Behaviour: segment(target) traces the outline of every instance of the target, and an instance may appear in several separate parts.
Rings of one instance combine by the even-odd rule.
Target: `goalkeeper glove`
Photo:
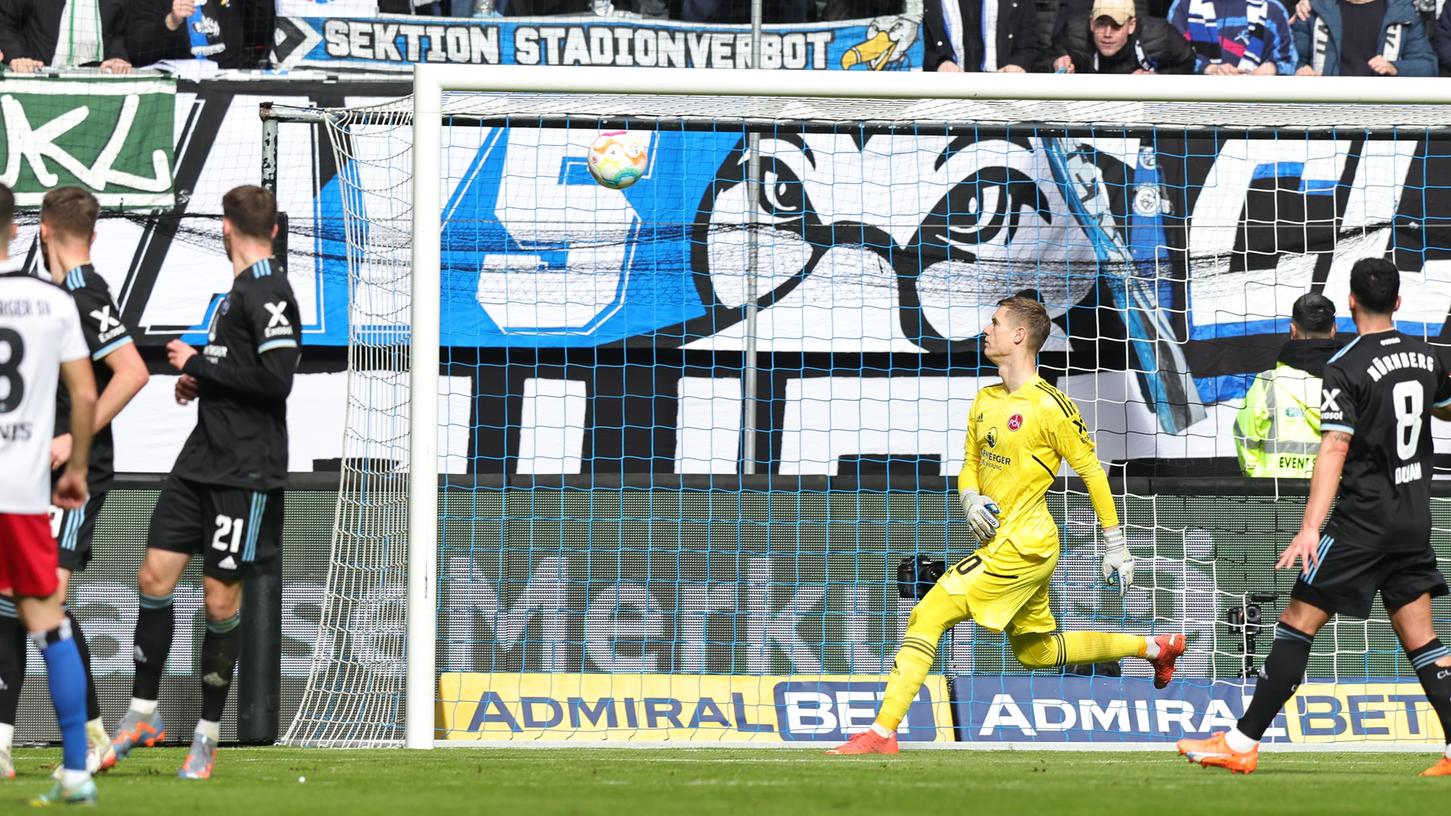
[[[1118,587],[1121,598],[1125,595],[1129,587],[1133,585],[1135,559],[1127,549],[1125,536],[1121,526],[1103,529],[1103,537],[1105,548],[1101,568],[1103,578],[1107,585]]]
[[[960,495],[962,506],[970,527],[979,543],[986,543],[994,537],[1000,523],[998,519],[999,508],[991,499],[968,489]]]

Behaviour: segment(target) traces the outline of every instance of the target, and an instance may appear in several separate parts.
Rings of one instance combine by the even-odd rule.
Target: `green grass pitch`
[[[639,749],[452,749],[418,752],[395,750],[352,751],[223,747],[212,780],[198,783],[174,778],[184,753],[181,749],[142,750],[99,781],[101,807],[107,813],[271,816],[285,813],[410,816],[468,813],[544,816],[548,814],[662,814],[756,816],[767,814],[1092,814],[1176,816],[1180,814],[1443,814],[1451,797],[1451,778],[1417,778],[1435,759],[1434,755],[1265,753],[1258,772],[1247,778],[1192,766],[1171,752],[1065,752],[909,751],[899,756],[833,758],[805,750]],[[17,780],[0,784],[0,811],[7,811],[47,786],[46,771],[58,758],[58,750],[27,749],[16,752]]]

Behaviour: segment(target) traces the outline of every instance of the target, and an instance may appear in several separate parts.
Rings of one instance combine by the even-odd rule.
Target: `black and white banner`
[[[273,53],[274,63],[283,69],[310,66],[409,71],[416,62],[476,65],[555,65],[640,67],[751,68],[795,70],[920,70],[923,51],[919,38],[920,23],[915,17],[892,15],[869,20],[763,26],[760,65],[753,67],[751,26],[691,24],[677,21],[590,16],[574,17],[460,19],[399,16],[364,19],[279,17]]]

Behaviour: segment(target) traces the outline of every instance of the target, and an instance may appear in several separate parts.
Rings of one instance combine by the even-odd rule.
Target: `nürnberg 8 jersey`
[[[1451,404],[1451,380],[1434,349],[1422,341],[1394,330],[1361,335],[1335,355],[1327,365],[1322,384],[1321,432],[1341,431],[1353,435],[1339,486],[1339,497],[1327,530],[1361,548],[1385,551],[1419,551],[1429,547],[1430,523],[1429,493],[1433,472],[1433,445],[1430,424],[1430,409]]]
[[[82,334],[77,308],[70,294],[58,286],[18,271],[0,272],[0,513],[27,514],[47,514],[50,504],[51,467],[50,460],[60,362],[89,359],[90,353]]]

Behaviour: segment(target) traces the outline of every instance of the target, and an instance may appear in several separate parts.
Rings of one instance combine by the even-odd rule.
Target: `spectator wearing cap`
[[[98,66],[106,73],[130,73],[131,64],[124,42],[124,0],[0,0],[0,53],[11,71],[18,73],[31,73],[45,67],[63,68]]]
[[[924,70],[948,72],[997,72],[1020,73],[1035,69],[1043,58],[1045,49],[1041,39],[1034,0],[923,0]]]
[[[1155,18],[1138,18],[1133,0],[1096,0],[1089,15],[1067,21],[1055,43],[1056,59],[1052,67],[1058,72],[1103,74],[1194,73],[1195,52],[1181,34],[1164,20]]]
[[[1320,442],[1321,382],[1326,364],[1341,346],[1335,339],[1335,305],[1323,295],[1310,293],[1298,298],[1292,308],[1289,339],[1280,350],[1275,367],[1258,375],[1249,389],[1243,406],[1237,414],[1234,430],[1240,467],[1245,476],[1259,478],[1311,478]]]
[[[1437,59],[1413,0],[1309,0],[1305,15],[1297,14],[1293,27],[1299,65],[1296,75],[1363,76],[1434,76],[1437,72]]]
[[[1056,42],[1068,21],[1091,14],[1095,0],[1059,0],[1051,22],[1049,42]],[[1152,17],[1162,19],[1166,17],[1171,4],[1170,0],[1135,0],[1136,17],[1141,20]]]
[[[1176,0],[1169,13],[1168,21],[1184,35],[1196,52],[1196,73],[1218,75],[1290,75],[1298,68],[1298,59],[1287,11],[1278,0]]]

